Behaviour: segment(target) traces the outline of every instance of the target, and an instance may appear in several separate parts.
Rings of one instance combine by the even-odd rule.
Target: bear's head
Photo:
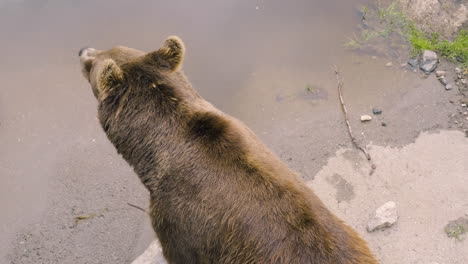
[[[129,82],[144,81],[139,77],[151,76],[164,82],[171,82],[171,79],[180,79],[179,71],[183,60],[185,50],[183,42],[177,36],[172,36],[166,39],[162,47],[155,51],[147,53],[135,49],[119,46],[103,51],[90,48],[84,48],[79,51],[80,62],[83,75],[89,82],[92,88],[93,93],[99,102],[105,100],[113,89],[118,89],[118,87],[129,87]],[[157,85],[158,80],[149,80],[152,86]]]

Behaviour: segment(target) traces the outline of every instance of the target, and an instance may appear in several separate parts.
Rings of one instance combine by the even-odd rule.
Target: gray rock
[[[399,5],[406,16],[423,31],[428,32],[437,32],[444,38],[446,38],[454,35],[459,29],[464,27],[468,16],[468,10],[466,5],[467,1],[465,0],[398,0],[390,2],[399,2]]]
[[[416,68],[418,66],[419,62],[417,58],[412,58],[414,59],[410,59],[408,62],[409,65]]]
[[[439,80],[441,84],[446,85],[447,85],[447,79],[446,81],[445,77],[441,76],[443,77],[439,77],[438,80]]]
[[[362,115],[361,118],[362,123],[363,122],[370,121],[372,120],[372,117],[368,115]]]
[[[392,201],[389,201],[377,209],[374,216],[369,221],[367,226],[367,230],[368,232],[372,232],[376,230],[386,228],[391,226],[397,222],[398,218],[396,207],[396,203]]]
[[[373,108],[372,111],[374,115],[378,115],[382,114],[382,110],[375,108]]]
[[[445,89],[448,90],[452,90],[453,88],[454,87],[450,84],[446,84]]]
[[[420,68],[424,73],[428,75],[436,69],[439,61],[436,53],[432,51],[426,50],[423,53]]]
[[[456,75],[457,74],[461,74],[462,72],[463,71],[459,68],[455,68]]]
[[[384,127],[388,126],[387,125],[387,123],[383,122],[380,124]]]

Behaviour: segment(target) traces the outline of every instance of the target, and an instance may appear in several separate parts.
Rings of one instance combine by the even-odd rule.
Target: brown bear
[[[106,51],[101,51],[89,48],[83,49],[79,53],[83,73],[90,83],[98,104],[98,118],[107,136],[117,150],[132,167],[150,193],[150,214],[153,227],[161,243],[164,255],[169,263],[284,263],[349,264],[378,263],[365,243],[353,229],[346,225],[329,211],[303,181],[263,144],[249,128],[238,120],[222,112],[206,101],[194,90],[181,70],[185,50],[183,42],[177,37],[169,37],[160,49],[148,53],[125,47],[116,47]]]

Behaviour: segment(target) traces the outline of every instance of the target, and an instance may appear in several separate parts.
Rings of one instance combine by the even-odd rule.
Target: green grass
[[[438,52],[442,56],[447,58],[453,61],[461,63],[463,68],[468,68],[468,31],[464,30],[460,31],[453,41],[451,41],[444,39],[441,40],[438,34],[434,33],[429,35],[419,30],[412,24],[408,38],[413,47],[413,54],[415,55],[419,54],[423,50],[432,50]]]
[[[306,92],[308,92],[309,93],[314,91],[315,90],[311,84],[306,84],[306,89],[305,87]]]
[[[377,26],[370,29],[362,30],[360,36],[355,36],[348,41],[345,46],[351,48],[358,48],[371,41],[378,38],[387,38],[393,33],[399,34],[408,40],[412,47],[412,52],[414,56],[418,55],[424,50],[431,50],[435,51],[441,56],[462,64],[462,68],[468,68],[468,31],[462,29],[452,41],[445,39],[441,39],[437,33],[426,33],[422,31],[400,11],[396,2],[394,2],[386,7],[381,7],[376,10],[369,9],[368,7],[361,7],[362,21],[366,24],[365,20],[370,20],[374,18],[379,21]]]
[[[448,237],[456,238],[457,240],[461,240],[463,235],[467,232],[463,226],[463,225],[457,223],[455,224],[450,224],[445,227],[445,231]]]

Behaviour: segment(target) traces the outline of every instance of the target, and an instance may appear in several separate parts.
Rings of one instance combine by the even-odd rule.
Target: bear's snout
[[[95,57],[97,50],[93,48],[90,48],[87,47],[80,49],[79,53],[79,57],[82,59],[86,59]]]
[[[81,57],[81,56],[86,49],[88,49],[88,47],[84,47],[80,49],[79,52],[79,57]]]

